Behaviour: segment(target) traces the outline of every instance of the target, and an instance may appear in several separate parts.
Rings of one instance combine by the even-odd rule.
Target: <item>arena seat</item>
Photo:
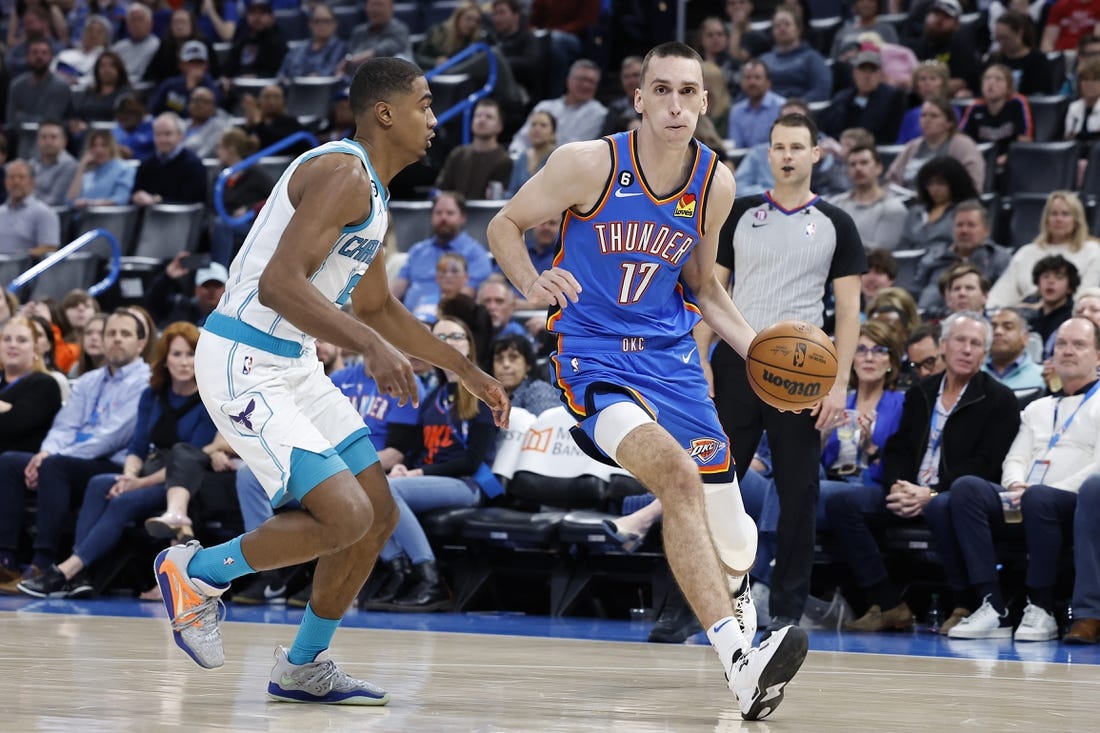
[[[309,38],[308,17],[302,8],[291,8],[274,10],[276,23],[282,31],[284,38],[288,41],[305,39]]]
[[[483,244],[487,243],[486,230],[490,221],[503,206],[505,202],[504,200],[468,200],[467,205],[467,224],[465,229],[468,234]]]
[[[919,297],[919,293],[914,292],[916,271],[921,258],[926,254],[927,250],[923,248],[918,249],[896,250],[892,252],[898,267],[898,274],[893,286],[905,289],[915,297]]]
[[[356,26],[366,21],[366,19],[362,4],[356,4],[354,5],[334,5],[330,7],[335,17],[337,27],[336,32],[337,36],[345,41],[349,39]]]
[[[432,203],[428,201],[390,201],[388,208],[392,228],[393,226],[398,251],[406,253],[414,243],[432,237],[431,218]]]
[[[1011,197],[1011,214],[1009,231],[1012,239],[1004,243],[1014,249],[1018,248],[1033,241],[1039,232],[1042,218],[1042,212],[1047,200],[1047,193],[1017,193]]]
[[[606,500],[610,467],[594,460],[583,453],[573,440],[569,431],[577,422],[561,405],[542,412],[529,429],[508,488],[508,493],[513,497],[539,506],[572,509],[593,509],[602,507]]]
[[[137,257],[151,258],[166,261],[170,260],[182,251],[195,252],[205,219],[205,205],[201,203],[191,204],[156,204],[146,207],[139,228],[133,254]]]
[[[1062,133],[1066,112],[1071,100],[1068,95],[1032,95],[1028,97],[1034,128],[1034,140],[1039,142],[1058,141],[1062,139]]]
[[[1072,189],[1075,179],[1078,154],[1078,142],[1071,140],[1052,142],[1017,142],[1010,145],[1008,157],[1008,192],[1012,194],[1021,193],[1046,193],[1058,189]]]
[[[86,289],[98,280],[99,259],[95,254],[88,252],[74,252],[38,276],[30,285],[32,299],[53,298],[60,300],[72,289]]]
[[[291,80],[287,92],[286,114],[295,117],[310,117],[324,120],[329,116],[329,110],[332,106],[334,93],[343,84],[343,80],[337,77],[297,77]]]
[[[0,255],[0,287],[7,289],[8,284],[16,277],[24,272],[34,264],[34,258],[27,254],[18,254],[6,253]]]
[[[138,206],[133,205],[104,205],[87,207],[76,216],[73,229],[73,238],[95,229],[103,229],[111,233],[118,241],[121,252],[124,256],[130,253],[130,247],[133,241],[139,214]],[[87,251],[91,251],[105,259],[110,257],[110,246],[105,242],[99,240],[88,246]]]

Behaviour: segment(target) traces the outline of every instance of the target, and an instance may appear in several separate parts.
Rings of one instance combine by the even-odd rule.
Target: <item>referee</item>
[[[775,563],[771,578],[769,608],[773,629],[799,623],[809,591],[815,540],[815,517],[819,486],[821,431],[834,428],[845,416],[847,386],[860,327],[860,275],[868,269],[860,236],[849,214],[817,197],[810,189],[811,170],[821,157],[816,124],[803,114],[785,114],[771,126],[768,158],[776,183],[771,191],[737,200],[721,234],[715,272],[722,283],[733,281],[733,299],[750,325],[758,331],[781,320],[800,319],[822,327],[828,284],[835,295],[835,339],[839,360],[836,385],[815,409],[798,413],[778,411],[759,400],[748,383],[744,360],[722,341],[716,346],[711,363],[716,406],[721,422],[731,442],[739,479],[743,478],[765,429],[769,439],[780,506]],[[698,334],[703,343],[710,343],[710,332]]]

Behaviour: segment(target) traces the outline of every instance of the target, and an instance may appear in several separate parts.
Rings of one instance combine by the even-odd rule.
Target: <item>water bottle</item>
[[[932,593],[926,619],[926,628],[929,633],[935,634],[939,632],[941,625],[941,618],[940,614],[939,597],[937,593]]]

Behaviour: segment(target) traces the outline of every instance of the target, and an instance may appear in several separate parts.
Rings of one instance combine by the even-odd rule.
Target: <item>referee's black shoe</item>
[[[650,633],[648,637],[648,642],[663,643],[681,643],[690,637],[703,631],[702,626],[678,590],[673,590],[670,594],[665,606]]]

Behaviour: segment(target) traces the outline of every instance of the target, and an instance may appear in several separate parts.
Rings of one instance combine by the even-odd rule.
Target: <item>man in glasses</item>
[[[906,342],[906,360],[903,364],[904,372],[899,382],[899,388],[906,389],[919,380],[942,372],[945,367],[940,346],[940,325],[935,323],[921,325],[912,331]]]

